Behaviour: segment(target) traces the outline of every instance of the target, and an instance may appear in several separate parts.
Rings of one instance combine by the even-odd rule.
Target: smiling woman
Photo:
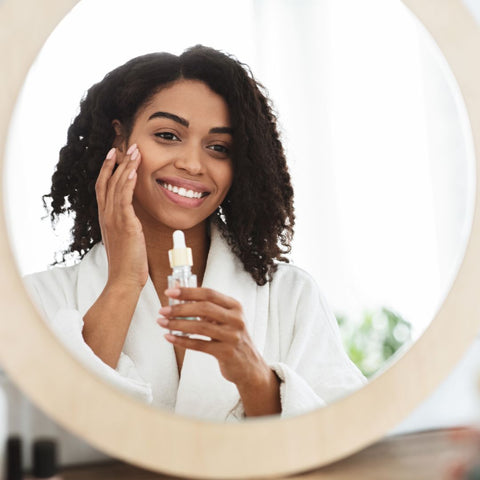
[[[68,132],[67,144],[62,148],[49,195],[52,221],[65,214],[74,216],[73,239],[63,258],[75,253],[81,260],[75,265],[26,276],[25,280],[46,321],[78,358],[109,382],[155,406],[189,416],[221,421],[276,414],[295,416],[331,402],[364,385],[365,379],[343,350],[336,321],[311,277],[286,259],[294,229],[293,191],[272,108],[252,74],[234,58],[209,47],[195,46],[178,56],[164,53],[142,55],[115,69],[88,91]],[[193,246],[193,269],[201,284],[200,288],[167,289],[168,257],[173,231],[183,229],[188,245]],[[168,307],[170,300],[180,300],[184,303]],[[165,333],[165,328],[180,334]]]

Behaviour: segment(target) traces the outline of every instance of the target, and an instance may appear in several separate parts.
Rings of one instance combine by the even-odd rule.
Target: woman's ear
[[[123,126],[119,120],[116,119],[112,121],[112,125],[115,131],[116,135],[115,140],[114,138],[113,146],[117,148],[122,152],[124,151],[124,150],[126,139]]]

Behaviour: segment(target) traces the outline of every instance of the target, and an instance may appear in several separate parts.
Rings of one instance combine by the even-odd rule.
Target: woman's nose
[[[175,167],[179,169],[187,171],[190,175],[197,175],[203,172],[203,166],[202,157],[203,153],[201,148],[190,147],[192,148],[185,149],[174,162]]]

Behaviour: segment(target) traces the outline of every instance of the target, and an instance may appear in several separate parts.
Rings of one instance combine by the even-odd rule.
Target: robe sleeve
[[[74,290],[68,277],[62,272],[57,272],[53,270],[38,274],[28,275],[24,278],[26,288],[44,320],[54,334],[71,354],[83,365],[109,384],[127,394],[147,403],[151,403],[153,398],[151,385],[143,380],[138,373],[132,360],[122,352],[115,370],[101,360],[92,350],[84,340],[82,333],[84,323],[82,314],[76,306]]]
[[[280,393],[283,418],[303,413],[326,405],[363,386],[366,382],[365,377],[349,358],[344,349],[336,319],[320,292],[313,278],[301,270],[297,268],[293,279],[285,280],[276,294],[282,304],[279,308],[280,324],[280,335],[284,346],[279,361],[269,362],[270,366],[280,379]]]

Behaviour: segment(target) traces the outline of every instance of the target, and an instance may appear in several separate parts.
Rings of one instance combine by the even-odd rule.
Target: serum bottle
[[[184,234],[180,229],[173,232],[173,249],[169,250],[169,259],[172,270],[172,274],[168,278],[168,288],[191,287],[197,287],[197,276],[191,272],[191,267],[193,264],[191,248],[186,247]],[[169,305],[179,304],[180,303],[185,303],[181,300],[169,298]],[[179,331],[171,331],[172,334],[180,336],[188,336],[190,335]],[[197,320],[197,317],[180,317],[189,320]]]

